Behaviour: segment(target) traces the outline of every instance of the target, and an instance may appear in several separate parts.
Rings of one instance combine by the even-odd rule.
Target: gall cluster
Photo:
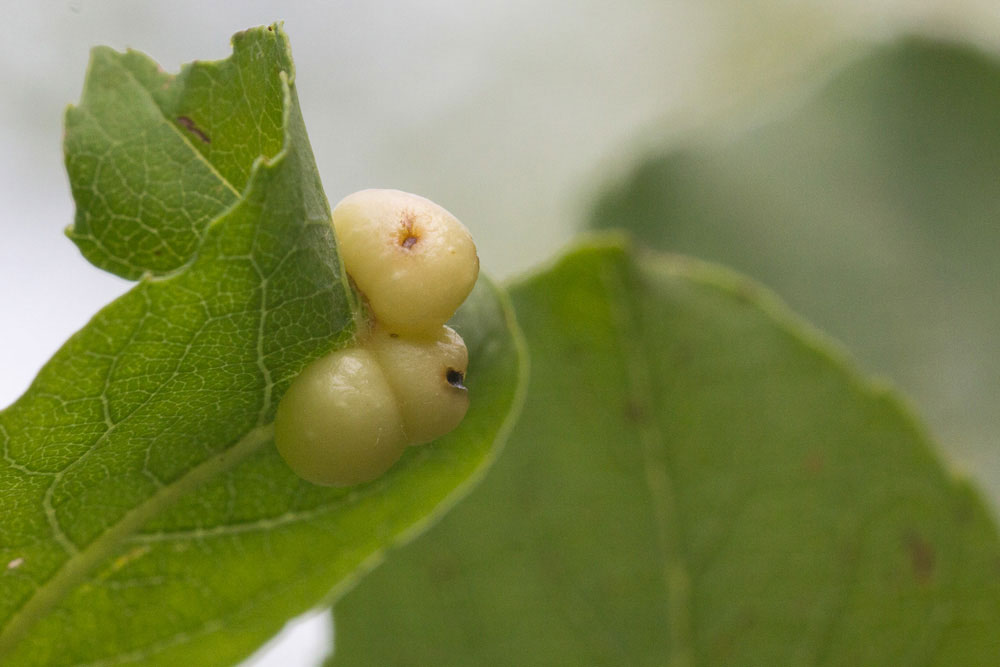
[[[445,325],[471,291],[478,277],[479,261],[472,238],[465,226],[445,209],[422,197],[400,191],[369,189],[349,195],[333,209],[332,220],[343,265],[372,312],[372,324],[359,334],[353,346],[335,351],[311,363],[296,377],[278,405],[275,421],[275,442],[281,456],[300,477],[319,485],[349,486],[377,478],[396,462],[409,445],[424,444],[453,430],[462,421],[470,401],[464,381],[468,363],[467,348],[458,333]]]

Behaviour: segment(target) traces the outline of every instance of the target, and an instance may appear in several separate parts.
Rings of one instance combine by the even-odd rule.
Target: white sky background
[[[238,2],[101,0],[0,1],[4,26],[0,57],[0,407],[16,400],[48,357],[99,308],[127,289],[129,284],[90,266],[61,232],[72,220],[73,206],[61,157],[62,114],[66,105],[79,99],[89,47],[100,44],[143,50],[172,72],[184,61],[227,57],[232,32],[284,18],[295,56],[298,94],[330,203],[363,187],[393,187],[423,194],[452,210],[474,232],[484,269],[501,278],[524,271],[550,257],[571,238],[594,187],[644,150],[644,138],[724,121],[729,111],[815,67],[848,40],[883,36],[908,27],[966,37],[995,50],[1000,44],[1000,5],[994,0],[813,0],[767,0],[749,3],[733,0],[490,0],[469,3],[434,0],[307,2],[244,1]],[[309,665],[321,658],[329,641],[327,618],[319,615],[281,652],[254,665]]]

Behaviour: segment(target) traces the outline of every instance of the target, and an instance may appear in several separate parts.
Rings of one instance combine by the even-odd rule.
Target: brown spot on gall
[[[419,241],[420,237],[419,232],[416,228],[416,214],[411,210],[403,210],[399,225],[398,240],[399,244],[402,248],[409,249]]]

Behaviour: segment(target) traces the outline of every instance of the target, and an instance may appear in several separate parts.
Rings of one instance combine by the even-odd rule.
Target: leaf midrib
[[[205,482],[233,468],[273,439],[273,423],[251,429],[233,446],[201,463],[173,482],[164,486],[146,500],[122,516],[116,524],[88,545],[67,559],[48,581],[40,586],[0,630],[0,661],[13,650],[35,624],[57,605],[92,572],[94,568],[118,551],[121,545],[150,520],[179,499]]]
[[[681,530],[677,523],[679,515],[674,484],[663,459],[664,437],[656,420],[641,416],[634,425],[640,442],[645,480],[651,503],[655,523],[657,545],[663,557],[663,583],[666,596],[666,616],[670,641],[668,664],[674,667],[695,665],[694,659],[690,571],[681,548]],[[641,399],[640,410],[648,415],[654,406],[654,397],[636,318],[635,290],[626,285],[629,276],[624,275],[627,270],[619,261],[601,271],[601,280],[608,295],[611,312],[619,345],[625,364],[625,373],[631,400]]]
[[[31,627],[48,613],[98,565],[113,553],[144,524],[178,499],[207,480],[233,467],[272,439],[273,425],[267,424],[252,429],[233,446],[200,464],[173,482],[161,487],[142,503],[123,515],[116,524],[83,549],[78,549],[65,536],[47,507],[46,514],[55,538],[70,555],[53,576],[37,589],[0,629],[0,658],[9,653],[29,631]],[[241,196],[236,189],[173,123],[149,91],[128,67],[121,62],[116,51],[112,60],[114,67],[123,72],[139,90],[148,108],[154,111],[159,117],[220,183],[233,193],[238,204]],[[107,133],[100,120],[88,107],[82,105],[76,107],[77,111],[89,117],[101,132]],[[266,397],[271,391],[269,371],[262,362],[262,350],[258,341],[258,363],[265,376]],[[265,399],[262,415],[268,403]],[[203,238],[204,228],[198,235]]]

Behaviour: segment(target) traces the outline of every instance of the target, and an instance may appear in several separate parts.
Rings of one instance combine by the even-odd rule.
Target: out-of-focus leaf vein
[[[671,636],[669,663],[673,665],[693,664],[690,587],[691,579],[683,550],[681,514],[678,508],[669,463],[665,458],[668,448],[657,421],[651,417],[657,402],[648,373],[648,351],[644,350],[636,320],[639,310],[635,303],[636,290],[630,288],[620,265],[605,264],[600,269],[601,280],[608,295],[608,304],[615,327],[630,393],[627,408],[634,418],[636,433],[641,449],[647,487],[656,527],[657,542],[663,557],[663,577],[665,612]]]

